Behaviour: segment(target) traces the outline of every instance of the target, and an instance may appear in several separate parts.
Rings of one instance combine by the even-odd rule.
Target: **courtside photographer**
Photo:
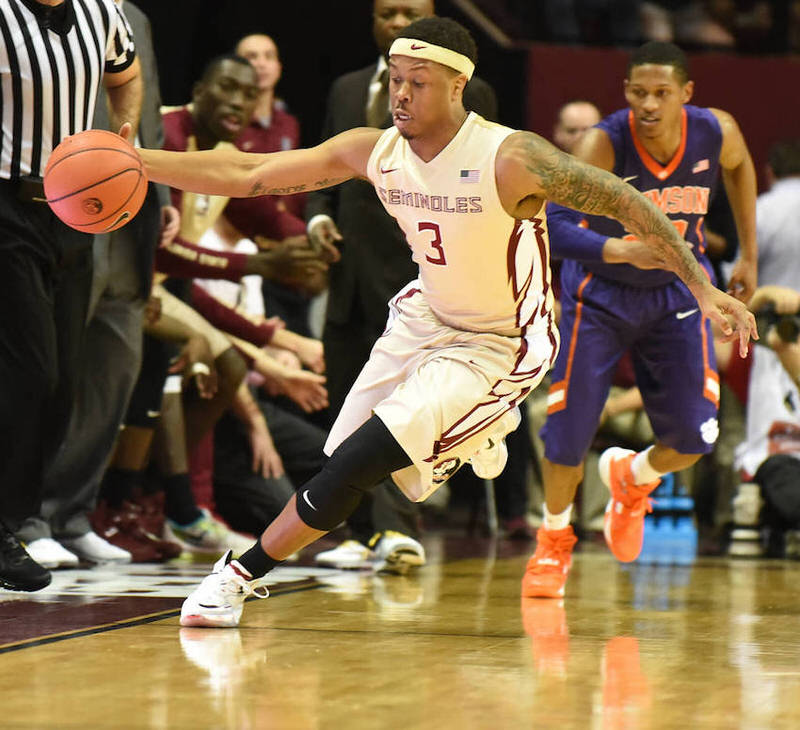
[[[770,285],[757,288],[749,304],[756,317],[761,340],[755,341],[764,346],[754,348],[747,407],[747,438],[738,451],[737,460],[746,481],[751,481],[760,487],[760,496],[763,501],[759,522],[765,528],[766,550],[768,555],[800,558],[800,442],[800,296],[800,292],[787,287]],[[738,500],[744,496],[741,488]]]

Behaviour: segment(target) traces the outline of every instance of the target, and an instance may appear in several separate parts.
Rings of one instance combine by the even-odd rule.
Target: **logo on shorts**
[[[437,484],[445,481],[456,472],[461,465],[461,460],[457,457],[444,460],[435,465],[432,470],[432,481]]]
[[[717,440],[719,433],[719,429],[718,422],[716,417],[712,417],[700,425],[700,432],[702,440],[709,445],[714,444]]]
[[[95,197],[92,197],[83,199],[82,204],[83,211],[88,215],[97,215],[103,210],[103,204],[101,200]]]

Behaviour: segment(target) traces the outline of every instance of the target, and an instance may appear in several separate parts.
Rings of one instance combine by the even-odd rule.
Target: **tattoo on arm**
[[[344,177],[340,177],[336,178],[326,178],[315,182],[312,186],[313,189],[319,189],[333,186],[338,184],[348,179]]]
[[[305,191],[307,188],[307,184],[300,184],[288,186],[270,188],[266,188],[261,181],[256,181],[256,182],[249,192],[249,196],[251,197],[267,195],[288,195]]]
[[[646,197],[611,173],[580,161],[570,155],[561,152],[541,138],[534,135],[525,135],[525,163],[528,171],[537,177],[547,199],[582,212],[615,218],[640,239],[654,246],[665,268],[672,270],[689,286],[702,284],[707,280],[694,256],[667,217]]]
[[[256,181],[251,189],[248,193],[248,197],[254,197],[264,195],[267,193],[261,181]]]
[[[289,195],[297,193],[329,187],[340,183],[348,179],[347,177],[341,177],[337,178],[326,178],[315,182],[311,184],[302,183],[280,187],[267,188],[261,181],[256,181],[253,185],[248,194],[249,197],[254,197],[268,195]]]

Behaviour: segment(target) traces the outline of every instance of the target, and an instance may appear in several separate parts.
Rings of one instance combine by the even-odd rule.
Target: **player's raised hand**
[[[704,316],[709,318],[718,325],[723,334],[722,341],[727,342],[738,340],[740,357],[746,357],[750,339],[759,339],[755,319],[744,303],[709,284],[697,298],[698,303]]]

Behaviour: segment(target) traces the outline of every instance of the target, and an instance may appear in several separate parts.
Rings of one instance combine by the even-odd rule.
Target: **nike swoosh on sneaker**
[[[308,496],[308,489],[307,489],[303,492],[302,496],[305,501],[314,511],[318,511],[316,507],[312,504]]]
[[[681,312],[677,312],[675,316],[679,321],[686,318],[699,311],[696,307],[693,309]]]

